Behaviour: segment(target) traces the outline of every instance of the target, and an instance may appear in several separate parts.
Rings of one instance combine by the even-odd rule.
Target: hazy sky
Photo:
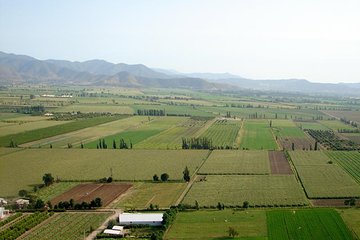
[[[160,1],[148,0],[108,1],[34,0],[0,0],[0,51],[29,55],[41,59],[63,59],[80,61],[98,58],[117,63],[142,63],[148,66],[178,70],[184,72],[230,72],[244,77],[261,79],[290,78],[304,78],[318,82],[360,82],[360,0],[340,0],[336,1],[326,0],[239,0],[235,1],[221,0],[216,1],[206,0],[166,0]]]

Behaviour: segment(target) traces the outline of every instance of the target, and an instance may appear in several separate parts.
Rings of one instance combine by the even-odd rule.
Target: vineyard
[[[326,153],[329,157],[335,161],[342,167],[359,183],[360,183],[360,154],[357,152],[345,152],[341,151],[339,152],[331,151],[327,151]]]
[[[8,217],[5,219],[1,221],[0,222],[0,230],[1,232],[1,227],[7,224],[20,217],[21,215],[22,217],[22,213],[17,213],[13,215]]]
[[[270,172],[269,162],[268,155],[267,151],[241,151],[233,150],[235,151],[219,150],[214,150],[201,168],[198,173],[201,174],[269,174]]]
[[[43,213],[36,213],[29,215],[18,221],[15,224],[8,228],[0,232],[0,240],[12,240],[16,239],[27,231],[31,229],[46,219],[51,215],[46,212],[41,212]]]
[[[248,201],[251,206],[277,206],[306,205],[307,203],[305,196],[300,186],[293,175],[288,175],[214,175],[209,175],[202,181],[195,182],[185,197],[182,203],[194,205],[196,200],[203,207],[215,207],[219,201],[226,206],[241,206],[244,201]]]
[[[55,240],[59,239],[74,240],[83,239],[85,233],[87,236],[90,232],[90,228],[94,230],[112,214],[108,212],[103,212],[101,213],[59,213],[54,215],[47,224],[45,224],[33,230],[30,234],[26,235],[23,239],[30,240],[44,240],[48,239]]]
[[[302,210],[275,210],[267,212],[268,236],[269,240],[280,240],[303,239],[353,239],[351,233],[337,212],[332,209],[304,209]]]
[[[204,138],[211,139],[212,143],[213,148],[233,148],[233,147],[241,126],[241,122],[236,120],[231,120],[224,119],[220,120],[216,120],[200,137]]]
[[[348,150],[346,151],[356,150],[360,149],[360,146],[354,142],[351,141],[347,139],[342,139],[332,131],[330,130],[313,130],[309,129],[310,130],[307,130],[308,134],[313,137],[316,141],[320,142],[321,144],[329,149],[334,150]]]

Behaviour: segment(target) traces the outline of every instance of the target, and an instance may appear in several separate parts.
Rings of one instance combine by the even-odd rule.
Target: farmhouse
[[[6,206],[7,205],[7,201],[3,198],[0,198],[0,207]]]
[[[145,225],[158,226],[162,225],[163,215],[163,213],[121,213],[119,216],[119,221],[120,225]]]
[[[19,199],[15,201],[17,206],[19,207],[17,208],[23,208],[27,206],[28,204],[29,206],[29,200],[23,199]]]

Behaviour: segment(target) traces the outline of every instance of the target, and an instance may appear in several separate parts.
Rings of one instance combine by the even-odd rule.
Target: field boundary
[[[244,120],[241,120],[241,125],[234,143],[233,148],[238,149],[240,148],[241,140],[241,138],[243,130]]]

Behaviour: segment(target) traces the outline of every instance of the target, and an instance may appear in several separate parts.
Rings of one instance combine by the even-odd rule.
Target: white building
[[[163,213],[121,213],[119,216],[119,221],[120,225],[145,225],[158,226],[162,225],[163,215]]]
[[[4,207],[0,207],[0,219],[4,218],[5,216],[9,214],[9,210],[5,210],[5,208]]]
[[[18,207],[19,208],[23,208],[29,205],[29,200],[23,199],[19,199],[15,201]]]
[[[124,236],[123,232],[118,230],[106,229],[105,229],[103,233],[111,235],[119,235]]]

